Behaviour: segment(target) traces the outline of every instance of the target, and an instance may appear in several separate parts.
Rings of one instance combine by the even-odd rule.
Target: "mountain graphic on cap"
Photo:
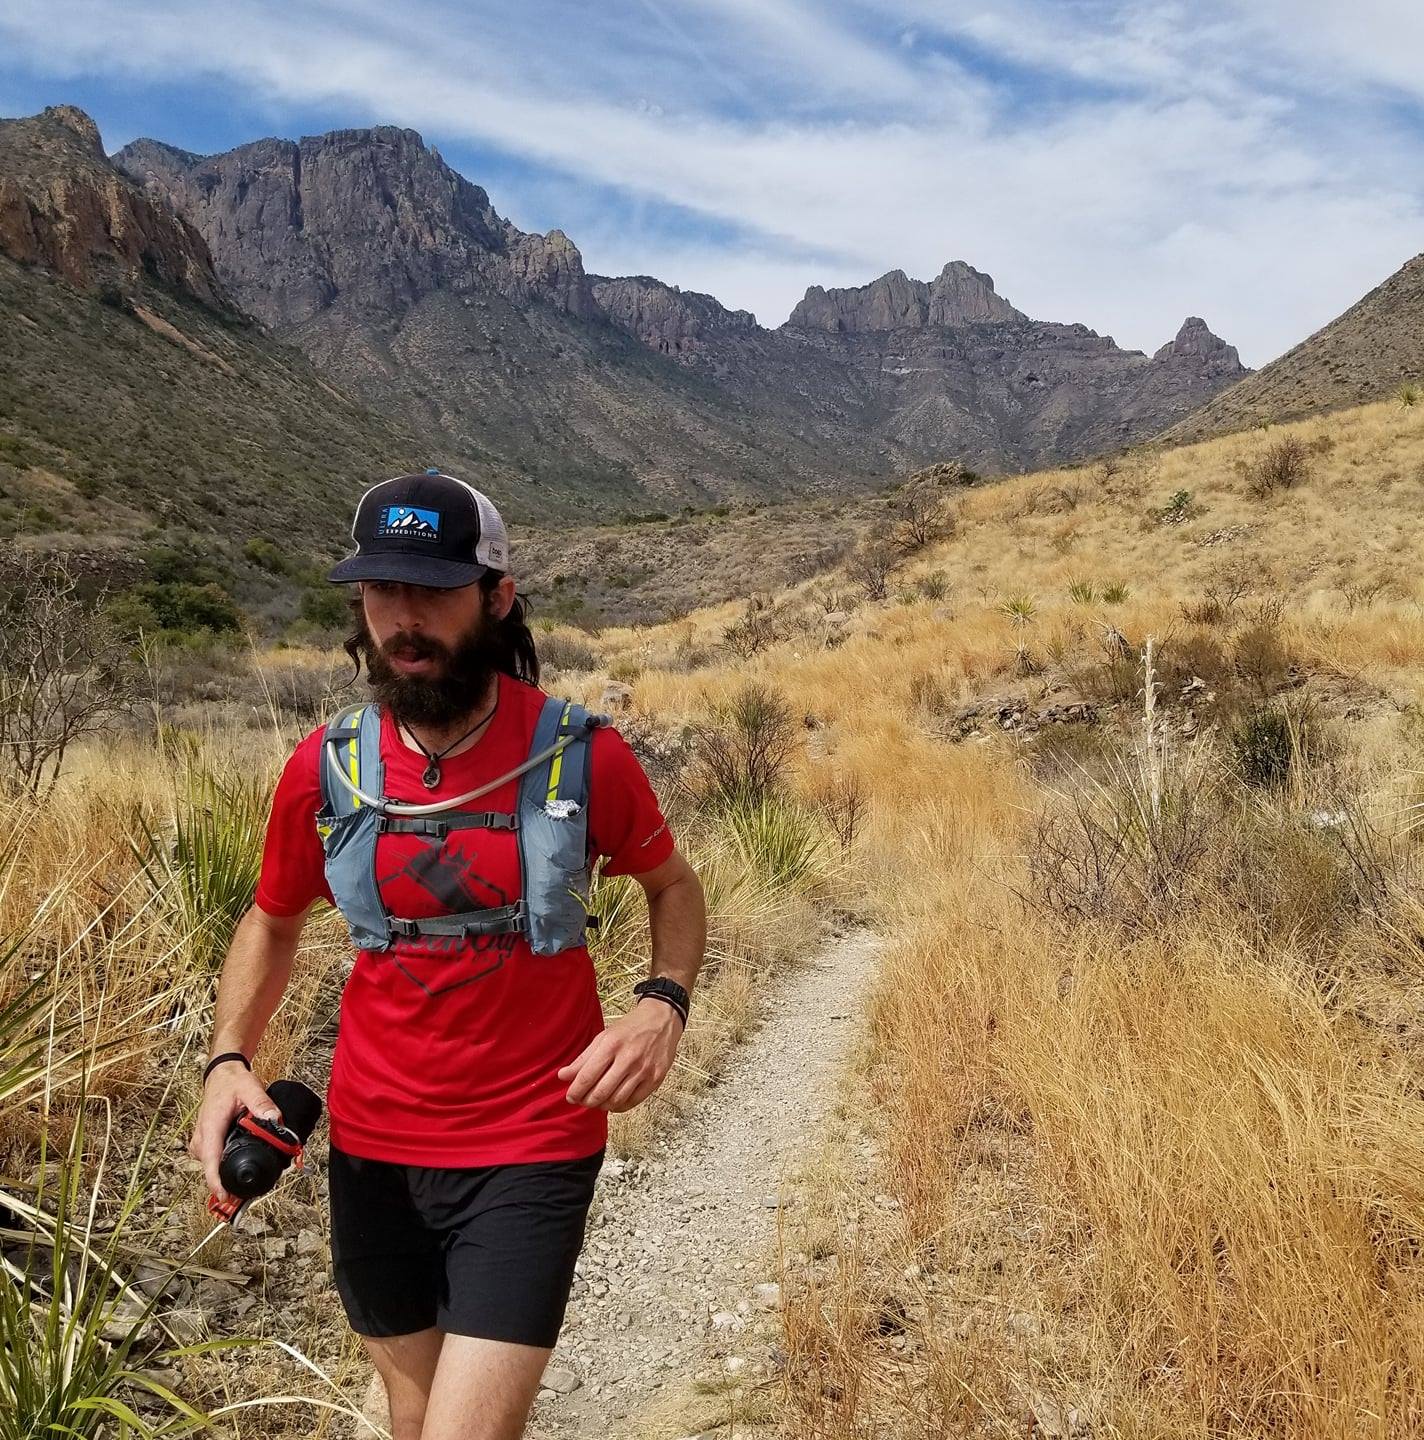
[[[433,531],[434,527],[422,519],[413,512],[407,512],[398,519],[390,523],[390,528],[417,529],[428,531]]]

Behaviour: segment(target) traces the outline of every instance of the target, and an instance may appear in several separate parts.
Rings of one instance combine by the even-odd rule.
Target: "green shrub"
[[[1125,583],[1119,581],[1105,584],[1102,593],[1102,600],[1108,604],[1120,604],[1125,603],[1129,596],[1129,589]]]
[[[1299,705],[1258,705],[1237,719],[1227,733],[1235,771],[1246,786],[1263,789],[1283,789],[1317,757],[1321,747],[1318,722],[1310,711]]]
[[[1151,513],[1158,524],[1167,525],[1174,525],[1182,523],[1191,518],[1196,512],[1192,493],[1182,488],[1174,493],[1161,508]]]
[[[243,555],[248,561],[274,574],[286,573],[289,568],[287,558],[277,545],[265,537],[252,537],[243,544]]]
[[[1075,604],[1092,604],[1097,598],[1097,592],[1094,584],[1091,580],[1084,579],[1071,582],[1068,588],[1068,596]]]
[[[300,614],[302,619],[318,629],[329,631],[341,630],[346,626],[350,618],[349,596],[343,587],[323,583],[310,586],[303,591],[300,603]]]

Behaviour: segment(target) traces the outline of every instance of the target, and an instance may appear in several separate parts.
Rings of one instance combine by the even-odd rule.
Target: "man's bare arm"
[[[673,1006],[649,997],[604,1029],[572,1063],[558,1071],[559,1079],[570,1082],[567,1098],[570,1102],[620,1113],[633,1108],[656,1090],[671,1069],[682,1033],[682,1020]],[[691,993],[702,963],[706,939],[705,901],[700,881],[684,857],[677,850],[661,865],[637,877],[648,898],[652,946],[651,974],[674,979]]]
[[[286,988],[306,915],[279,918],[253,906],[238,924],[225,960],[219,984],[210,1056],[236,1050],[251,1060]],[[202,1163],[210,1190],[221,1199],[228,1199],[219,1182],[218,1165],[226,1134],[237,1111],[244,1106],[260,1117],[277,1118],[278,1113],[258,1078],[235,1061],[217,1067],[208,1079],[188,1151]]]

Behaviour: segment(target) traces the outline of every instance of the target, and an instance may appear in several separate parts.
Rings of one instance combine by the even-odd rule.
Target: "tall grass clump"
[[[157,896],[170,910],[196,968],[210,974],[220,965],[235,927],[253,900],[259,875],[271,791],[265,775],[223,774],[192,758],[176,790],[169,822],[162,830],[141,817],[137,818],[139,858]]]

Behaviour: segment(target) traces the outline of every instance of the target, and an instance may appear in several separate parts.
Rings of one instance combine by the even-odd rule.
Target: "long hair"
[[[514,678],[537,686],[540,675],[540,666],[533,635],[528,623],[528,600],[523,596],[518,595],[505,618],[492,624],[489,640],[495,669]],[[362,596],[359,589],[353,586],[349,604],[355,629],[342,645],[354,667],[352,683],[360,676],[365,645],[373,643],[366,626]],[[485,603],[504,575],[488,569],[478,582]]]

